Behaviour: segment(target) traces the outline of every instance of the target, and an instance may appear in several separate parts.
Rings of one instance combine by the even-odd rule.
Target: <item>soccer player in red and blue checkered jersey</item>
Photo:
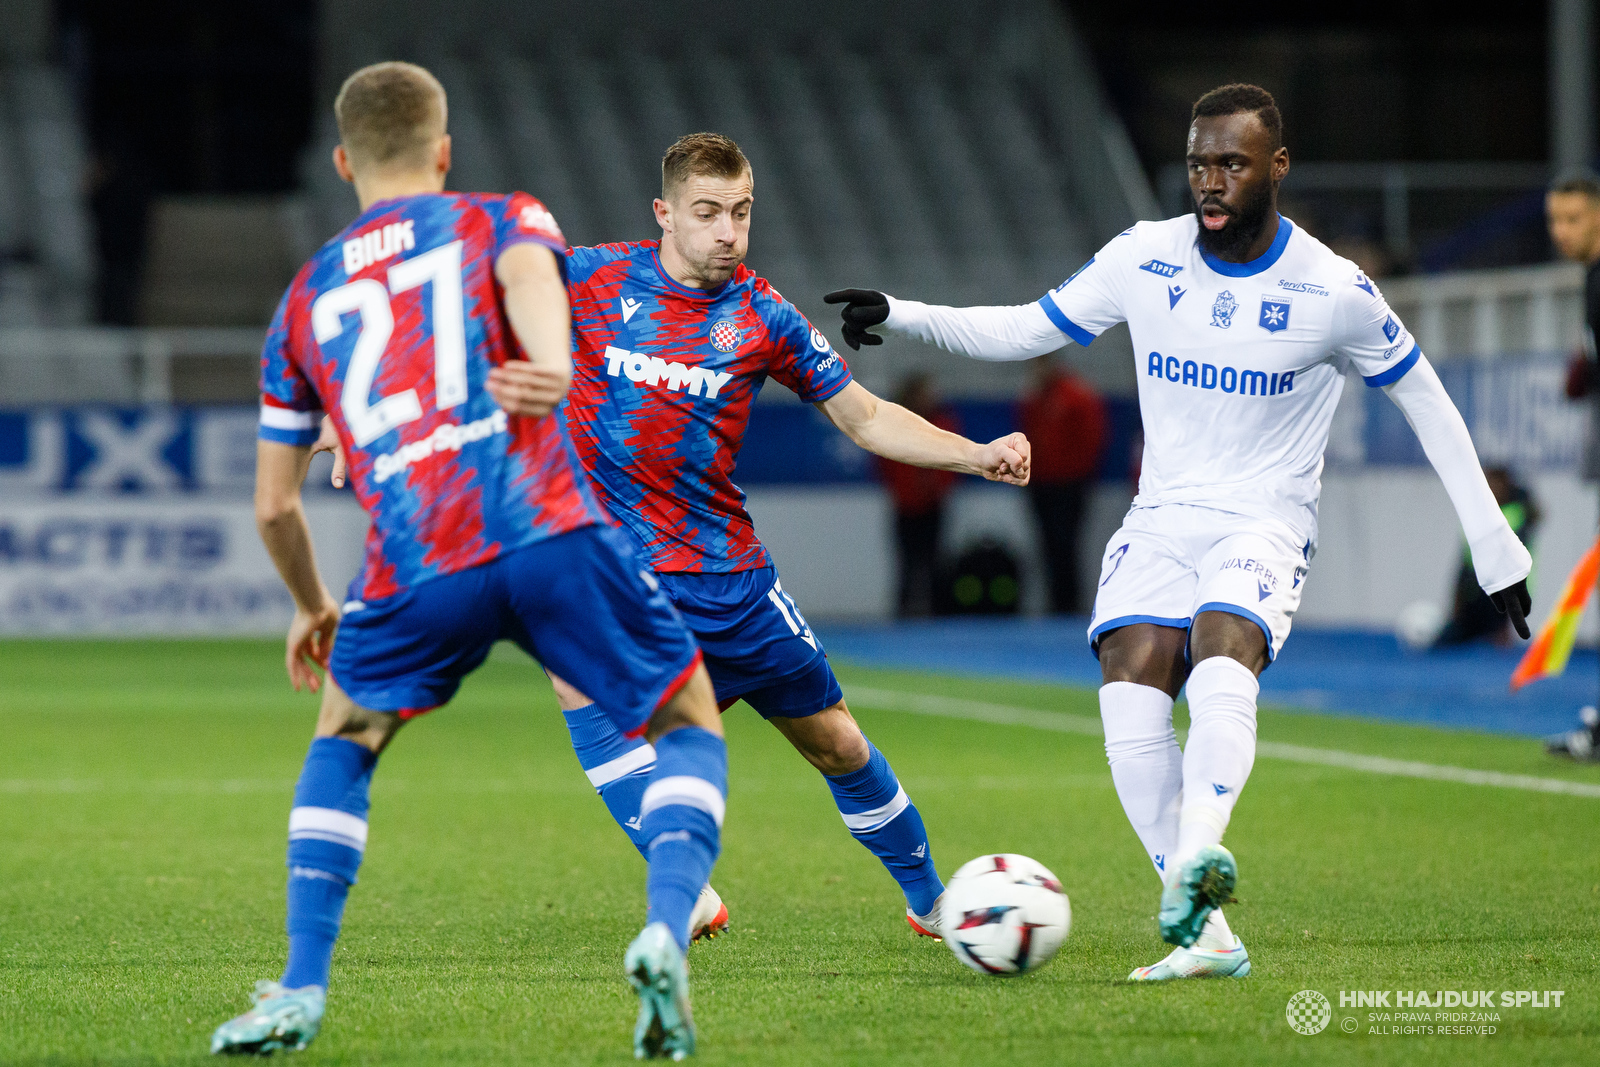
[[[1021,433],[981,446],[875,396],[853,380],[845,361],[793,305],[744,265],[754,194],[753,171],[737,144],[719,134],[685,136],[667,151],[662,165],[662,195],[654,204],[663,239],[571,250],[567,265],[575,347],[575,376],[567,404],[567,423],[598,496],[634,543],[699,641],[722,708],[742,699],[772,723],[824,776],[849,831],[880,859],[905,893],[908,921],[916,932],[938,937],[936,903],[942,889],[922,818],[890,767],[852,718],[820,642],[781,583],[731,477],[754,399],[766,378],[773,378],[819,409],[857,444],[890,460],[1026,484],[1030,451]],[[618,822],[631,831],[653,753],[618,733],[607,699],[551,667],[581,762]],[[508,364],[491,373],[490,386],[506,411],[517,411],[532,369]]]
[[[289,816],[288,961],[281,981],[260,983],[252,1010],[217,1028],[212,1052],[260,1052],[305,1045],[320,1027],[335,940],[367,841],[368,786],[380,754],[407,719],[444,704],[499,639],[509,639],[598,698],[616,735],[654,744],[656,758],[637,813],[648,848],[649,923],[627,951],[624,967],[642,1002],[634,1052],[680,1057],[694,1049],[684,959],[691,913],[718,852],[726,789],[726,753],[711,684],[695,642],[625,536],[609,523],[591,495],[556,406],[572,374],[563,237],[549,213],[533,197],[443,193],[450,157],[443,90],[425,69],[388,62],[360,70],[345,83],[336,104],[342,143],[333,158],[341,176],[355,184],[362,214],[302,268],[277,311],[264,348],[256,507],[262,537],[296,603],[285,657],[292,683],[322,691],[321,712]],[[316,568],[299,494],[323,410],[337,431],[358,499],[372,520],[365,561],[341,608]],[[508,416],[485,388],[493,369],[510,361],[537,369],[542,395]]]

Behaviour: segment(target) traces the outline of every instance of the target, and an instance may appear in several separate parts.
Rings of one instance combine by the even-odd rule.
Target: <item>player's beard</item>
[[[1263,231],[1273,206],[1273,185],[1263,182],[1256,193],[1231,210],[1229,221],[1222,229],[1213,231],[1206,228],[1201,214],[1204,203],[1196,203],[1193,209],[1199,226],[1198,241],[1204,250],[1214,256],[1227,260],[1243,254],[1257,241]],[[1230,210],[1226,205],[1220,205],[1226,210]]]
[[[745,258],[745,251],[732,251],[719,246],[703,253],[684,242],[675,242],[677,254],[690,269],[697,280],[708,288],[714,288],[729,281]],[[714,257],[732,255],[732,263],[716,263]]]
[[[702,278],[713,286],[722,284],[730,280],[737,271],[738,267],[743,261],[743,255],[736,255],[731,263],[717,263],[709,254],[694,265]],[[723,256],[729,253],[720,252]]]

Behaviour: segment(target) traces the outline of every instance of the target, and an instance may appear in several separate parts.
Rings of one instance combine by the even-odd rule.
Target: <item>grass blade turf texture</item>
[[[1227,839],[1243,875],[1228,914],[1255,963],[1248,980],[1139,986],[1121,979],[1167,953],[1155,930],[1158,885],[1121,813],[1097,737],[875,709],[852,704],[926,813],[943,873],[982,851],[1024,852],[1056,871],[1073,899],[1074,931],[1056,962],[1024,980],[984,980],[905,926],[900,891],[843,829],[827,789],[776,732],[740,704],[728,713],[730,814],[715,882],[735,917],[730,936],[691,949],[700,1064],[854,1063],[1570,1063],[1592,1060],[1600,1027],[1600,801],[1259,759]],[[315,719],[315,699],[291,693],[283,677],[281,642],[128,642],[0,643],[0,806],[0,1060],[8,1064],[201,1064],[212,1027],[243,1009],[253,981],[278,976],[283,962],[284,831],[293,785]],[[374,783],[370,851],[349,905],[321,1037],[294,1064],[628,1063],[635,1003],[621,972],[622,953],[644,918],[644,866],[582,777],[546,680],[525,657],[497,653],[452,706],[404,729]],[[1546,762],[1534,741],[1264,710],[1262,740],[1597,783],[1600,770]],[[1500,1008],[1494,1036],[1372,1035],[1368,1009],[1340,1008],[1339,990],[1475,990],[1565,990],[1560,1008]],[[843,668],[843,684],[1096,716],[1092,690]],[[1318,989],[1334,1003],[1330,1027],[1310,1038],[1289,1029],[1284,1005],[1300,989]]]

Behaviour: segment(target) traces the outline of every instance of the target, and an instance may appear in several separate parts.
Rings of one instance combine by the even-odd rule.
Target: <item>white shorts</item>
[[[1258,624],[1267,639],[1269,658],[1275,658],[1289,632],[1292,618],[1300,602],[1312,550],[1311,542],[1286,523],[1181,504],[1132,509],[1106,548],[1089,631],[1090,646],[1098,654],[1099,635],[1119,627],[1142,622],[1189,630],[1199,612],[1218,611],[1239,615]]]

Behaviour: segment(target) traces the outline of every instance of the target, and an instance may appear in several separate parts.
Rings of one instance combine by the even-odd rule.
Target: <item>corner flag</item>
[[[1510,687],[1513,691],[1540,678],[1558,676],[1563,672],[1572,650],[1581,616],[1600,575],[1600,540],[1597,540],[1574,568],[1553,611],[1511,676]]]

